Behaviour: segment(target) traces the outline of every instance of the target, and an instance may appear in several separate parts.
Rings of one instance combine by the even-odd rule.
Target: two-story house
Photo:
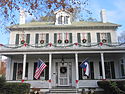
[[[23,79],[27,81],[24,82],[30,83],[32,88],[47,88],[47,89],[58,86],[72,86],[77,88],[92,87],[98,87],[97,81],[103,79],[121,79],[125,77],[125,43],[119,44],[117,38],[116,31],[120,25],[108,22],[107,22],[106,18],[106,14],[105,9],[101,11],[101,22],[88,22],[82,21],[76,22],[72,22],[72,14],[69,12],[64,10],[60,10],[55,12],[56,22],[37,22],[25,23],[25,13],[21,10],[20,20],[20,24],[9,27],[10,31],[10,40],[8,45],[0,44],[0,54],[8,57],[7,67],[6,74],[6,79],[14,82],[19,81]],[[37,64],[38,59],[44,61],[47,66],[37,81],[34,77],[34,75]],[[88,77],[84,75],[83,69],[79,65],[88,57],[90,72]]]

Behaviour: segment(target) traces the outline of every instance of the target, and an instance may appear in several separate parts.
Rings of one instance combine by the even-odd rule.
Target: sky
[[[115,23],[123,26],[119,27],[117,31],[118,35],[120,35],[122,31],[123,33],[125,30],[125,7],[124,9],[125,5],[125,0],[89,0],[88,3],[89,3],[88,6],[87,6],[92,13],[92,17],[96,18],[99,22],[100,20],[100,13],[101,9],[105,9],[106,10],[107,20],[109,22]],[[0,44],[8,44],[9,42],[9,33],[7,32],[0,32]],[[27,19],[31,19],[31,16],[27,16]]]

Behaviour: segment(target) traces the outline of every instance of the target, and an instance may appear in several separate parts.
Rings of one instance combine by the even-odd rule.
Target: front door
[[[69,64],[67,63],[59,63],[58,66],[58,86],[69,86]]]

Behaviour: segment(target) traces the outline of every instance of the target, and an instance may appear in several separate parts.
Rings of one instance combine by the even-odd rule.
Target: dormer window
[[[56,14],[56,20],[55,25],[70,25],[71,23],[71,16],[69,12],[67,11],[61,10],[59,11],[58,11],[54,14]]]

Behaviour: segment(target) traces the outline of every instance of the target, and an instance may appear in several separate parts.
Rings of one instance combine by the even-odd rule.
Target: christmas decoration
[[[69,41],[67,38],[65,41],[66,44],[70,42]]]
[[[101,46],[104,44],[101,42],[98,44]]]
[[[40,43],[43,44],[44,42],[44,40],[40,40]]]
[[[108,41],[105,39],[103,39],[102,42],[105,43]]]
[[[88,41],[85,39],[83,39],[82,42],[85,43]]]
[[[59,39],[58,42],[60,45],[62,42],[62,40]]]
[[[21,44],[24,44],[25,42],[25,40],[21,40]]]

